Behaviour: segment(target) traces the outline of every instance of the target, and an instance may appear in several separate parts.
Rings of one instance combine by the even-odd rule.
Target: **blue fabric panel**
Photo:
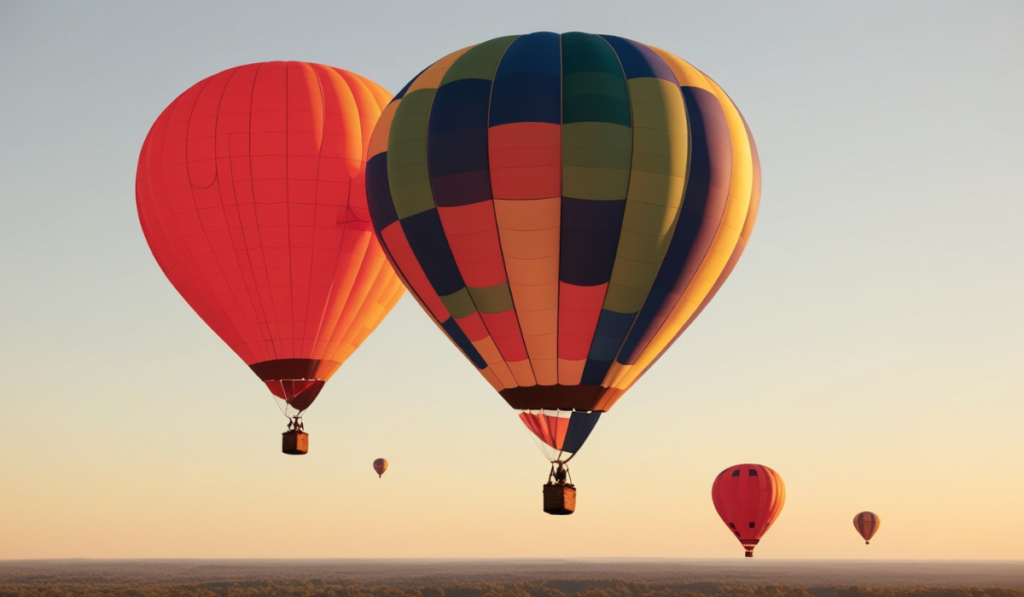
[[[601,37],[610,44],[618,56],[627,79],[646,77],[653,77],[665,80],[678,86],[678,81],[672,70],[657,53],[643,45],[628,39],[614,36],[602,35]]]
[[[570,422],[561,449],[566,452],[577,453],[590,435],[600,418],[601,412],[593,412],[589,413],[579,412],[573,412],[570,416]]]
[[[412,251],[432,286],[439,296],[446,296],[461,290],[465,285],[451,252],[436,208],[400,220],[401,224]]]
[[[602,310],[584,369],[583,375],[580,383],[584,385],[600,385],[612,363],[619,353],[625,339],[638,313],[623,314],[607,310]]]
[[[428,140],[428,165],[431,178],[438,176],[477,171],[489,171],[488,148],[488,134],[486,128],[471,129],[467,128],[438,133],[430,133]]]
[[[561,124],[561,62],[559,36],[553,33],[542,32],[519,37],[506,50],[496,71],[490,102],[489,126],[520,122],[543,122]]]
[[[368,204],[371,220],[376,230],[381,231],[398,219],[390,191],[387,168],[387,152],[382,152],[368,160],[365,172],[365,181]]]
[[[625,364],[630,362],[639,342],[677,282],[701,226],[711,181],[710,158],[707,143],[707,138],[702,112],[696,98],[697,92],[710,95],[707,91],[684,86],[681,90],[688,114],[691,138],[690,168],[682,207],[673,237],[650,292],[617,358],[618,362]]]
[[[442,328],[478,369],[484,369],[488,366],[486,362],[473,345],[454,319],[450,316],[446,321],[441,323]]]
[[[564,282],[582,286],[595,286],[609,282],[616,254],[625,208],[626,199],[613,201],[585,200],[563,197],[561,203],[561,238],[559,279]]]
[[[461,129],[487,129],[487,123],[491,81],[479,79],[461,79],[441,86],[437,91],[431,107],[428,129],[430,135]]]

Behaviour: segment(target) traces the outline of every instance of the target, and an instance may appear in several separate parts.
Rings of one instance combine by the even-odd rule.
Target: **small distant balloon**
[[[379,479],[388,468],[388,460],[381,458],[377,458],[373,463],[373,469],[377,472]]]
[[[876,533],[880,526],[880,520],[878,516],[872,512],[865,511],[856,515],[853,520],[854,526],[858,532],[865,540],[865,544],[870,544],[870,540]]]
[[[720,516],[744,547],[746,557],[752,557],[754,548],[779,515],[784,505],[786,490],[781,476],[771,468],[755,464],[743,464],[730,467],[718,475],[713,484],[712,496],[715,507]]]

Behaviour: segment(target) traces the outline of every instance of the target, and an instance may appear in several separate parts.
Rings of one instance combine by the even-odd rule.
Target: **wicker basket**
[[[574,486],[569,484],[564,484],[550,483],[543,486],[544,504],[544,512],[554,515],[568,515],[574,512],[576,504],[576,490]]]
[[[301,455],[308,453],[308,434],[303,432],[293,430],[282,433],[282,450],[284,454]]]

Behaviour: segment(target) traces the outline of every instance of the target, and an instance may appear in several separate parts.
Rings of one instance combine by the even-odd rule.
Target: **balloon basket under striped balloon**
[[[282,434],[282,449],[283,453],[293,455],[302,455],[308,453],[308,434],[300,431],[290,430]]]
[[[571,514],[575,511],[576,501],[576,490],[574,486],[570,484],[549,483],[543,486],[544,506],[544,512],[554,515],[567,515]]]

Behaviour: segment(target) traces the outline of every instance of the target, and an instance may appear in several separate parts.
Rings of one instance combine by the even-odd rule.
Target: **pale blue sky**
[[[124,2],[2,2],[0,6],[0,390],[5,406],[0,441],[0,557],[641,556],[734,557],[742,552],[711,507],[710,484],[719,470],[743,460],[778,469],[789,485],[788,505],[757,551],[761,557],[1022,557],[1024,370],[1024,199],[1020,184],[1024,147],[1024,5],[1011,2],[370,2],[330,3]],[[149,254],[134,211],[135,160],[150,124],[175,95],[209,74],[243,63],[287,59],[326,63],[365,75],[394,91],[432,61],[458,48],[497,36],[538,30],[608,32],[665,48],[693,63],[721,84],[745,115],[760,149],[764,176],[762,207],[749,249],[721,293],[665,358],[606,416],[572,466],[581,499],[578,514],[557,520],[539,512],[546,465],[513,413],[407,297],[333,380],[307,416],[313,452],[299,460],[279,454],[277,434],[284,423],[263,386],[178,297]],[[879,512],[884,525],[867,553],[849,521],[864,508]],[[295,548],[280,540],[291,511],[305,532]],[[381,455],[393,464],[381,481],[369,465]]]

